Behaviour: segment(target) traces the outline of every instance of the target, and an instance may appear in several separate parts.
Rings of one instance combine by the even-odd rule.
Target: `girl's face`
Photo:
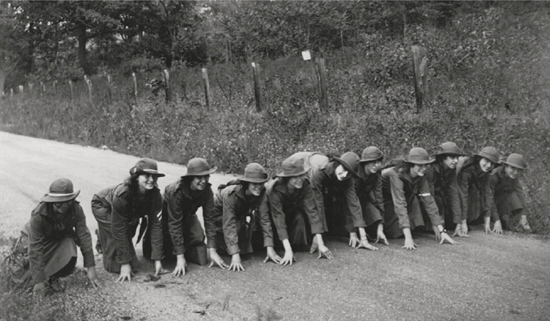
[[[335,172],[336,176],[339,181],[343,181],[348,177],[349,173],[343,166],[344,165],[338,165],[335,170]]]
[[[512,179],[516,179],[521,172],[522,170],[518,168],[509,165],[505,165],[505,175]]]
[[[493,167],[493,162],[483,157],[482,157],[479,162],[479,165],[483,172],[489,172]]]
[[[458,161],[458,156],[451,155],[447,155],[443,160],[443,164],[448,168],[451,169],[455,169],[457,165]]]
[[[296,189],[301,189],[303,186],[304,181],[306,177],[306,174],[303,174],[303,175],[291,177],[288,180],[288,185],[293,188]]]
[[[415,164],[411,167],[410,174],[412,178],[418,177],[422,177],[424,176],[426,171],[430,166],[430,164]]]
[[[256,196],[260,196],[261,193],[263,188],[264,188],[264,183],[254,183],[250,182],[248,185],[247,191],[249,195],[250,194]]]
[[[202,176],[194,176],[192,180],[191,179],[191,184],[190,186],[191,190],[196,191],[201,191],[205,189],[209,181],[210,175],[206,175]]]
[[[138,183],[139,189],[141,193],[145,193],[147,191],[152,190],[155,186],[158,177],[150,174],[140,174],[138,178]]]
[[[73,199],[69,201],[63,202],[59,202],[53,203],[53,207],[54,211],[60,214],[65,214],[72,204],[73,203]]]
[[[366,162],[363,166],[363,168],[365,172],[367,175],[374,174],[379,170],[382,164],[383,163],[379,160],[374,161]]]

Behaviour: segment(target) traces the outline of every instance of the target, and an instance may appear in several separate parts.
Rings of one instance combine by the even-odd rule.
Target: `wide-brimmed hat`
[[[474,154],[476,155],[487,159],[494,163],[498,164],[500,163],[499,158],[499,153],[496,148],[489,146],[488,147],[484,147],[478,154]]]
[[[373,146],[369,146],[363,150],[360,161],[360,163],[382,160],[383,156],[383,153],[377,147]]]
[[[54,181],[50,186],[49,193],[45,194],[45,195],[41,201],[51,203],[64,202],[69,201],[75,199],[79,195],[80,191],[74,192],[73,183],[69,179],[63,178],[59,178]]]
[[[293,157],[291,156],[283,161],[282,166],[283,171],[277,174],[276,176],[279,177],[292,177],[299,176],[305,174],[308,170],[305,169],[303,159],[301,159],[297,157]]]
[[[466,155],[462,153],[457,145],[453,142],[446,142],[440,145],[438,151],[434,154],[437,156],[445,155],[458,156],[462,156]]]
[[[141,158],[135,165],[135,166],[130,169],[130,175],[138,174],[148,174],[160,177],[164,177],[166,175],[158,172],[157,163],[155,160],[147,158]]]
[[[430,157],[428,153],[425,149],[417,147],[415,147],[410,150],[408,155],[404,158],[405,163],[410,163],[420,165],[433,163],[435,160],[434,158]]]
[[[269,178],[269,176],[263,166],[257,163],[250,163],[245,167],[244,176],[238,179],[241,181],[253,183],[262,183],[266,182]]]
[[[511,154],[510,154],[506,160],[507,161],[503,161],[504,164],[520,169],[524,170],[527,166],[527,165],[522,154],[513,153]]]
[[[355,177],[359,177],[358,176],[357,172],[359,168],[360,160],[359,156],[353,152],[345,152],[340,158],[336,157],[334,157],[335,160],[345,167],[347,171],[351,172]]]
[[[208,175],[214,173],[217,169],[217,167],[210,168],[210,167],[206,160],[202,158],[193,158],[188,161],[187,166],[187,173],[180,177],[199,176],[203,176]]]

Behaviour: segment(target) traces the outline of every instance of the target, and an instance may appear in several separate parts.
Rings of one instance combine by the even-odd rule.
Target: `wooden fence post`
[[[69,79],[68,82],[70,89],[71,99],[70,97],[70,102],[73,103],[74,99],[74,88],[73,83],[71,79]]]
[[[164,68],[163,73],[165,85],[165,102],[168,103],[171,101],[171,96],[170,77],[169,70]]]
[[[89,99],[90,104],[93,104],[92,87],[92,83],[90,79],[87,75],[84,75],[84,79],[87,86]]]
[[[422,110],[424,100],[427,93],[427,65],[426,48],[422,46],[417,45],[413,45],[411,48],[413,55],[413,59],[415,86],[415,91],[417,110],[418,111]]]
[[[31,82],[28,84],[29,88],[29,93],[32,97],[33,91],[33,86],[34,86],[32,82]]]
[[[41,87],[41,96],[43,96],[45,94],[46,90],[46,89],[45,85],[43,81],[40,81]]]
[[[252,62],[253,73],[254,83],[254,91],[256,106],[256,111],[261,113],[262,109],[262,88],[261,69],[260,64]]]
[[[19,95],[20,93],[21,99],[24,93],[24,87],[23,85],[19,85],[18,88],[19,92],[18,90]]]
[[[327,76],[325,63],[325,59],[323,58],[318,58],[316,59],[318,74],[319,72],[319,90],[320,96],[319,100],[320,102],[321,110],[326,111],[328,111],[328,103],[327,80]]]
[[[108,93],[107,91],[108,97],[108,102],[111,103],[112,101],[112,81],[111,76],[107,74],[107,87]]]
[[[59,81],[55,80],[54,79],[53,84],[52,88],[53,86],[53,92],[55,96],[57,89],[57,82]]]
[[[206,68],[202,68],[202,76],[204,85],[205,95],[205,100],[207,109],[210,109],[210,88],[207,70]]]
[[[134,91],[135,105],[137,108],[138,104],[138,91],[137,80],[135,72],[132,73],[132,74],[134,85]]]

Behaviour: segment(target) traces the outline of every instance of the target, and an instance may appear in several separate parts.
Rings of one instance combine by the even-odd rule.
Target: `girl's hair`
[[[141,174],[132,174],[123,182],[129,187],[131,196],[130,201],[130,207],[133,213],[131,214],[136,214],[136,208],[138,203],[139,195],[139,186],[138,179]],[[145,191],[145,197],[142,204],[148,207],[146,210],[148,213],[152,205],[152,191]],[[157,187],[156,181],[154,186]]]

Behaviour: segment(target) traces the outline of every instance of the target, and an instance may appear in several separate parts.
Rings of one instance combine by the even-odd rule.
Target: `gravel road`
[[[526,235],[509,234],[501,236],[486,235],[480,230],[473,230],[470,238],[460,238],[458,246],[438,245],[429,234],[415,235],[418,251],[402,250],[403,240],[391,240],[390,246],[380,245],[377,252],[349,249],[345,239],[328,239],[327,245],[335,255],[335,260],[318,259],[305,252],[297,253],[298,262],[289,268],[262,262],[265,253],[255,255],[243,261],[246,272],[232,272],[190,264],[185,278],[174,278],[168,273],[157,282],[148,282],[147,274],[152,272],[153,265],[145,260],[141,271],[131,283],[114,284],[115,275],[103,271],[100,254],[95,257],[102,283],[101,289],[71,289],[75,302],[71,303],[75,310],[86,309],[86,305],[101,305],[101,313],[84,317],[76,311],[74,315],[84,320],[355,320],[550,320],[550,242]],[[11,237],[18,235],[20,227],[28,220],[30,213],[55,178],[68,177],[81,192],[79,197],[91,232],[97,225],[90,209],[90,201],[93,194],[103,188],[121,182],[138,158],[105,150],[21,136],[0,132],[0,236]],[[161,190],[185,172],[184,166],[160,162],[158,169],[168,175],[158,180]],[[229,180],[233,176],[216,174],[210,179],[214,187]],[[167,262],[165,266],[172,269],[175,262]]]

